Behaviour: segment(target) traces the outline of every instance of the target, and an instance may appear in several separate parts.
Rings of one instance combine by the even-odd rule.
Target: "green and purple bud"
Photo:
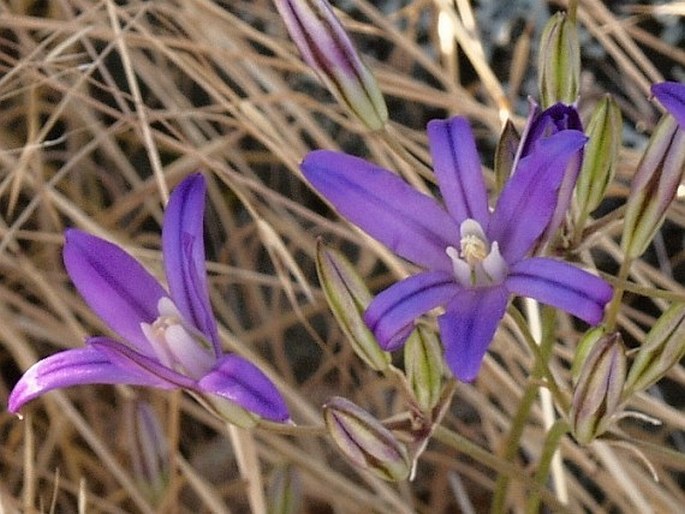
[[[621,246],[626,256],[633,259],[638,257],[644,252],[663,223],[669,206],[675,197],[685,169],[685,130],[679,127],[675,118],[665,114],[657,125],[635,173],[628,198]]]
[[[363,313],[371,302],[372,296],[364,283],[350,262],[340,253],[319,243],[317,250],[316,266],[319,280],[330,308],[344,333],[350,342],[356,354],[368,365],[374,370],[381,371],[387,368],[390,362],[390,355],[381,349],[376,338],[363,320]]]
[[[443,353],[441,345],[436,334],[420,325],[419,324],[407,340],[404,352],[404,359],[407,381],[422,412],[431,412],[440,399],[442,388],[443,366]]]
[[[323,416],[328,431],[336,446],[349,461],[356,466],[369,471],[375,475],[387,481],[398,481],[406,479],[410,474],[411,462],[406,447],[395,438],[391,431],[384,427],[379,420],[352,402],[342,397],[333,397],[324,407]]]
[[[521,141],[521,139],[513,123],[508,119],[505,124],[497,144],[494,161],[495,186],[497,193],[501,192],[512,174],[517,152]]]
[[[646,389],[658,381],[670,370],[679,363],[685,355],[685,303],[677,303],[670,307],[658,320],[647,335],[645,341],[639,349],[631,367],[626,381],[625,392],[627,396],[635,392]]]
[[[622,116],[618,104],[608,95],[596,105],[586,131],[589,140],[585,150],[585,155],[576,186],[576,195],[578,206],[578,224],[582,227],[590,213],[598,207],[603,199],[607,189],[614,176],[621,146],[622,128]]]
[[[569,414],[569,420],[574,437],[581,445],[589,444],[597,437],[606,431],[614,420],[622,401],[622,394],[626,376],[626,358],[621,335],[617,331],[598,338],[582,365],[574,390],[571,408]]]
[[[538,80],[542,107],[546,108],[558,102],[569,104],[575,103],[579,93],[580,71],[580,49],[575,19],[562,12],[558,12],[548,22],[541,37],[538,65]]]
[[[388,118],[387,106],[374,76],[361,59],[349,37],[327,0],[274,0],[275,5],[285,23],[287,29],[305,61],[316,73],[332,94],[371,130],[379,130],[383,128]]]

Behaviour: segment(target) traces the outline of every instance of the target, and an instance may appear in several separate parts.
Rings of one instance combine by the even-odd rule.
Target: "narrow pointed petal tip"
[[[65,234],[66,241],[63,251],[63,258],[66,269],[72,281],[83,298],[91,308],[107,325],[124,339],[134,344],[139,350],[147,355],[155,354],[140,328],[140,322],[152,323],[158,317],[157,306],[160,298],[168,295],[157,280],[137,261],[118,246],[97,237],[76,229],[68,229]]]
[[[198,382],[199,389],[203,392],[218,395],[231,401],[243,408],[271,421],[286,422],[290,419],[287,407],[283,398],[275,386],[262,371],[248,361],[236,355],[226,355],[218,361],[214,368]]]
[[[172,192],[165,214],[162,232],[162,240],[165,271],[171,295],[176,305],[186,320],[190,322],[212,342],[217,358],[221,352],[217,326],[210,304],[205,263],[205,252],[203,236],[203,228],[206,188],[205,178],[198,173],[185,178]]]
[[[359,158],[333,151],[319,150],[308,153],[301,165],[302,172],[314,188],[336,208],[340,214],[402,257],[424,267],[447,271],[451,271],[451,262],[445,253],[445,247],[459,245],[455,240],[459,227],[446,211],[432,198],[419,192],[391,172]]]
[[[49,391],[78,385],[95,384],[122,384],[152,386],[158,385],[155,380],[149,380],[145,377],[113,364],[106,355],[91,346],[82,348],[63,351],[43,359],[36,363],[27,370],[13,389],[8,400],[8,411],[16,415],[25,404]]]
[[[681,128],[685,131],[685,84],[674,82],[662,82],[664,83],[654,84],[651,89],[652,93],[666,109],[678,122]]]

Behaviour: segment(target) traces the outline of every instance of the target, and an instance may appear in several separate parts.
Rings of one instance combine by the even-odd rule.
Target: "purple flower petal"
[[[583,320],[592,325],[598,324],[602,319],[605,305],[612,298],[612,288],[603,280],[587,272],[567,263],[548,258],[537,257],[524,260],[515,264],[510,270],[510,274],[505,283],[510,292],[522,296],[531,297],[541,302],[561,309]]]
[[[158,381],[118,366],[110,361],[106,355],[92,347],[86,347],[59,352],[36,363],[27,370],[13,389],[8,399],[8,410],[13,413],[17,413],[24,404],[51,390],[84,384],[124,384],[148,386],[158,386]]]
[[[140,376],[146,377],[156,387],[165,389],[176,388],[182,388],[190,390],[197,390],[196,382],[192,379],[173,370],[163,365],[157,360],[139,353],[123,344],[105,337],[92,337],[87,342],[91,346],[106,356],[108,360],[120,368],[125,369]]]
[[[158,282],[140,263],[119,247],[95,236],[73,229],[66,231],[66,241],[63,252],[63,258],[68,274],[81,295],[96,314],[124,339],[136,345],[138,350],[150,356],[155,354],[140,328],[140,322],[152,323],[158,316],[157,306],[159,299],[167,294]]]
[[[468,218],[474,219],[479,222],[481,226],[486,227],[490,216],[487,201],[487,194],[479,157],[472,132],[466,119],[459,117],[455,117],[448,120],[434,120],[428,123],[427,129],[434,169],[436,174],[442,197],[451,216],[459,223]]]
[[[652,86],[651,91],[652,93],[666,109],[678,122],[681,128],[685,131],[685,84],[674,82],[663,82]]]
[[[198,173],[185,178],[173,191],[165,212],[162,234],[162,240],[165,270],[172,299],[185,319],[195,325],[212,343],[217,357],[221,355],[221,351],[216,322],[212,311],[209,297],[205,264],[205,255],[203,235],[203,225],[206,187],[204,177]]]
[[[220,359],[212,370],[199,381],[198,385],[201,392],[215,394],[231,401],[248,410],[257,414],[263,418],[279,422],[285,421],[290,418],[287,407],[282,397],[274,385],[261,370],[248,361],[236,355],[226,355]]]
[[[455,222],[435,200],[420,193],[392,173],[359,158],[336,152],[321,150],[309,153],[300,166],[305,176],[311,183],[342,215],[399,255],[419,265],[436,270],[451,271],[451,262],[445,253],[446,246],[458,246],[459,228]]]
[[[421,273],[403,280],[393,285],[376,296],[364,314],[364,320],[377,338],[381,347],[386,350],[391,351],[402,345],[409,334],[416,318],[436,307],[447,303],[451,298],[460,293],[460,288],[457,284],[452,274],[438,271]]]
[[[499,199],[486,233],[491,242],[498,241],[503,256],[508,263],[513,263],[520,259],[527,253],[546,227],[557,204],[558,191],[564,176],[569,159],[584,145],[586,138],[582,133],[574,130],[567,130],[538,141],[529,155],[521,159],[513,176],[507,183]]]
[[[440,332],[445,350],[445,358],[450,369],[457,378],[463,381],[471,381],[476,378],[486,351],[504,314],[508,301],[509,294],[504,287],[482,288],[462,291],[447,305],[445,314],[438,318]]]

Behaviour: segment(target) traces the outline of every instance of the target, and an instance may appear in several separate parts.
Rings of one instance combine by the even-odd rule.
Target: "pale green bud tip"
[[[580,51],[576,23],[567,17],[565,13],[559,12],[552,17],[547,24],[541,37],[538,66],[538,78],[542,107],[546,108],[557,102],[573,104],[578,97],[580,77]]]
[[[621,246],[628,258],[637,258],[644,252],[664,221],[667,209],[675,197],[685,169],[685,130],[679,129],[677,121],[669,115],[665,115],[659,122],[646,148],[632,182],[627,204]]]
[[[626,394],[630,394],[647,388],[657,382],[685,356],[685,303],[677,303],[670,307],[657,321],[648,334],[644,342],[638,351],[637,355],[630,369],[626,383]]]
[[[381,349],[376,339],[364,321],[362,316],[364,311],[371,301],[372,297],[366,286],[351,264],[342,254],[319,243],[317,250],[316,266],[319,280],[330,308],[341,328],[351,344],[356,354],[368,365],[373,369],[381,371],[387,368],[390,362],[390,355]]]
[[[579,207],[579,219],[584,219],[599,206],[604,197],[608,186],[614,177],[622,138],[622,116],[619,106],[611,96],[608,95],[596,105],[586,131],[589,139],[585,151],[585,155],[576,188],[576,195]]]
[[[324,420],[329,433],[336,446],[349,461],[355,465],[366,470],[387,481],[398,481],[406,479],[409,475],[411,464],[407,450],[380,421],[364,410],[350,401],[340,397],[334,397],[324,407]]]
[[[428,330],[419,325],[409,337],[404,348],[404,360],[407,379],[418,405],[424,412],[430,412],[438,403],[442,388],[443,361],[441,345],[435,333]]]
[[[296,514],[301,512],[301,486],[299,474],[295,468],[288,466],[282,466],[275,469],[270,478],[267,494],[268,502],[267,514]]]
[[[571,408],[569,414],[569,421],[575,438],[579,444],[587,444],[606,431],[612,422],[621,402],[626,373],[626,358],[623,343],[620,333],[614,332],[601,337],[595,344],[588,354],[584,362],[574,390]]]
[[[362,61],[350,39],[328,2],[324,0],[274,0],[276,7],[285,23],[287,29],[305,61],[318,75],[334,96],[371,130],[379,130],[383,128],[388,118],[388,111],[382,94],[374,76]]]

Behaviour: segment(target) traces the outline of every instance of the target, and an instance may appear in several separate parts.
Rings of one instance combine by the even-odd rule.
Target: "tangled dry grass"
[[[313,271],[317,237],[345,252],[374,291],[407,272],[407,265],[336,216],[308,189],[297,166],[304,155],[315,148],[342,149],[396,170],[418,187],[431,188],[430,178],[387,143],[391,137],[422,163],[430,163],[424,130],[428,119],[456,114],[467,115],[476,127],[480,149],[493,148],[505,114],[522,124],[526,95],[533,94],[535,45],[542,25],[532,14],[503,21],[500,44],[488,40],[469,1],[340,1],[340,17],[376,74],[390,107],[390,135],[371,134],[334,102],[300,58],[269,0],[41,1],[0,1],[0,370],[0,405],[23,370],[45,355],[81,345],[87,335],[107,331],[75,292],[60,261],[64,229],[75,226],[121,244],[158,276],[162,276],[159,233],[163,206],[172,187],[190,173],[201,169],[208,181],[207,241],[212,299],[227,348],[251,358],[272,376],[287,398],[294,419],[304,426],[321,426],[320,406],[333,394],[348,397],[383,420],[403,410],[394,384],[360,363],[329,313]],[[0,410],[0,512],[216,512],[249,512],[272,500],[285,475],[298,482],[299,512],[483,512],[500,475],[509,478],[507,504],[514,513],[523,511],[545,435],[541,409],[534,405],[513,458],[504,459],[504,447],[521,401],[540,385],[529,381],[532,358],[511,320],[505,319],[477,382],[460,385],[443,424],[481,448],[489,458],[456,450],[445,438],[432,441],[419,463],[413,483],[387,484],[347,465],[316,430],[281,435],[264,429],[227,436],[226,428],[182,394],[107,386],[81,387],[49,394],[27,407],[23,422]],[[638,450],[597,441],[584,449],[567,436],[560,442],[569,512],[677,512],[685,505],[684,370],[677,366],[662,383],[632,399],[630,407],[663,422],[658,426],[628,418],[619,425]],[[658,32],[685,16],[683,1],[661,7],[583,0],[578,11],[586,51],[580,109],[585,115],[606,91],[616,95],[626,120],[626,143],[605,211],[623,203],[642,146],[660,113],[648,99],[650,84],[684,73],[683,35],[669,44]],[[675,201],[664,230],[647,257],[633,265],[630,279],[647,288],[655,287],[682,296],[684,203]],[[161,496],[151,495],[135,470],[135,445],[130,436],[136,405],[151,404],[166,437],[171,473]],[[618,321],[629,343],[636,346],[668,303],[629,293]],[[577,259],[598,258],[604,271],[614,272],[622,257],[619,249],[620,219],[605,219]],[[551,367],[562,383],[569,384],[569,365],[582,328],[562,316]],[[436,28],[441,10],[458,18],[452,38],[440,37]],[[535,16],[563,7],[566,2],[536,2]],[[542,496],[549,510],[562,509],[550,490]]]

